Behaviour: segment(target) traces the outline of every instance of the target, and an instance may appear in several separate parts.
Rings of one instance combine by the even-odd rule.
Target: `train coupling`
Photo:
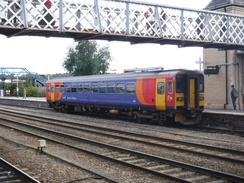
[[[176,114],[175,116],[175,120],[173,121],[178,122],[185,125],[189,125],[198,124],[200,122],[200,118],[199,117],[195,118],[188,119],[184,116],[180,114]]]

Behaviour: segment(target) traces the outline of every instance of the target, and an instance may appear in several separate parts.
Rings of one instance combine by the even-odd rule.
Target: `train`
[[[127,70],[123,73],[117,74],[108,74],[81,76],[58,78],[46,81],[46,99],[50,107],[57,111],[64,112],[79,112],[84,113],[88,112],[97,113],[110,114],[125,115],[139,122],[144,121],[151,123],[155,123],[159,125],[164,125],[172,123],[180,123],[185,125],[190,124],[194,124],[199,122],[204,109],[204,77],[202,73],[197,71],[182,69],[167,70],[159,69],[137,70]]]

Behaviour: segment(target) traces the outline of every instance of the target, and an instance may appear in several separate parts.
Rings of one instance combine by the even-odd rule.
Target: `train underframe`
[[[194,109],[182,111],[178,111],[170,109],[162,110],[158,110],[149,108],[133,107],[129,107],[125,108],[124,106],[119,106],[119,107],[99,105],[81,104],[72,103],[54,102],[47,102],[49,103],[49,107],[54,109],[56,111],[66,113],[74,112],[87,113],[101,113],[111,115],[120,115],[127,116],[139,123],[147,122],[162,125],[167,125],[173,123],[180,123],[186,125],[194,124],[199,123],[199,122],[201,118],[201,111],[196,110]]]

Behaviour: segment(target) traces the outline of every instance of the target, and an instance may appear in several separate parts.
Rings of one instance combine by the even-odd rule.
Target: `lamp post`
[[[197,64],[199,64],[199,71],[202,71],[202,64],[206,64],[207,62],[206,61],[202,61],[200,57],[198,62],[197,60],[196,63]]]
[[[16,89],[17,93],[17,97],[18,99],[19,93],[18,80],[18,74],[17,77],[17,85]]]

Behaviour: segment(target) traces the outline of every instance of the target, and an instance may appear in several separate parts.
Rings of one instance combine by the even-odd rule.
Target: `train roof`
[[[190,70],[181,69],[177,69],[175,70],[167,70],[152,72],[135,72],[129,73],[131,72],[126,73],[114,74],[110,74],[92,75],[83,76],[65,77],[52,79],[47,81],[48,82],[67,82],[84,81],[90,82],[95,81],[105,81],[117,79],[116,80],[122,79],[120,80],[126,79],[126,80],[130,79],[134,79],[138,77],[144,77],[163,76],[172,76],[177,74],[178,73],[183,72],[192,73],[196,73],[196,71]],[[201,73],[197,71],[197,73],[201,74]]]

